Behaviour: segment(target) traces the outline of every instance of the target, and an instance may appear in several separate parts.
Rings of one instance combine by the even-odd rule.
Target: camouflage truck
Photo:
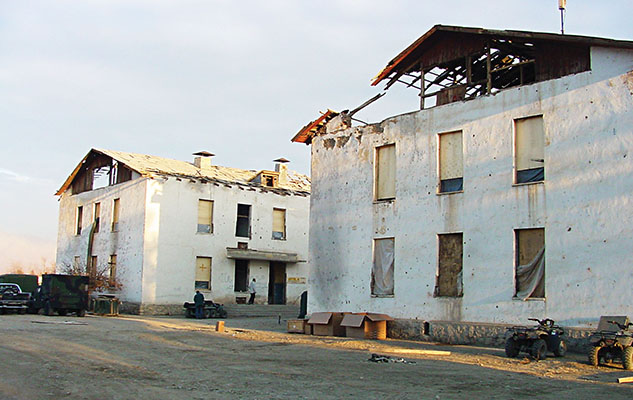
[[[88,289],[89,277],[85,276],[53,274],[44,274],[42,277],[42,283],[36,292],[32,304],[32,308],[38,311],[42,308],[44,315],[53,315],[56,311],[59,315],[63,316],[70,312],[74,312],[78,317],[84,317],[89,303],[89,296]]]

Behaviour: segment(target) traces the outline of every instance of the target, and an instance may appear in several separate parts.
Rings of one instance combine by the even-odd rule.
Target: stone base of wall
[[[514,325],[468,322],[434,321],[411,320],[399,319],[388,322],[388,337],[398,339],[429,341],[450,344],[456,344],[477,345],[503,348],[505,343],[507,329]],[[589,337],[594,330],[583,328],[565,328],[565,338],[569,351],[580,353],[585,353],[589,345]]]
[[[119,312],[122,314],[147,315],[186,315],[182,304],[145,304],[130,302],[122,302],[119,308]]]

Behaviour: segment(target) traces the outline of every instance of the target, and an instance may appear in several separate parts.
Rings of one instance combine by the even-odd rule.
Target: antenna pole
[[[566,7],[566,0],[559,0],[558,3],[558,7],[560,11],[561,17],[561,34],[564,34],[564,15]]]

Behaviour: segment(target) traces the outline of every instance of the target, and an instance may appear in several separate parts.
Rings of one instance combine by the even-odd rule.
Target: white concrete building
[[[373,83],[387,82],[387,87],[402,80],[420,90],[421,109],[365,126],[351,127],[350,113],[329,112],[300,131],[293,140],[312,145],[312,180],[310,244],[309,312],[322,311],[380,312],[404,319],[501,323],[526,323],[527,317],[552,318],[566,326],[586,326],[604,315],[631,315],[630,289],[633,285],[633,269],[630,264],[633,243],[633,42],[565,35],[455,27],[436,26],[391,61]]]
[[[254,277],[257,282],[256,304],[295,304],[306,286],[307,272],[310,181],[308,177],[288,170],[283,159],[276,160],[276,170],[250,171],[211,165],[211,153],[199,152],[193,163],[147,155],[92,149],[78,165],[59,190],[60,206],[57,257],[58,270],[75,264],[93,274],[104,271],[122,285],[117,292],[127,311],[146,313],[181,313],[183,302],[190,301],[196,289],[201,290],[205,298],[224,303],[244,302],[248,295],[247,286]]]

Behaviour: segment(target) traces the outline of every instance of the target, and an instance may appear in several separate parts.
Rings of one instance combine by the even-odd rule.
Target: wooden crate
[[[306,320],[302,319],[292,319],[287,321],[287,329],[288,333],[299,333],[304,334],[305,330]]]

